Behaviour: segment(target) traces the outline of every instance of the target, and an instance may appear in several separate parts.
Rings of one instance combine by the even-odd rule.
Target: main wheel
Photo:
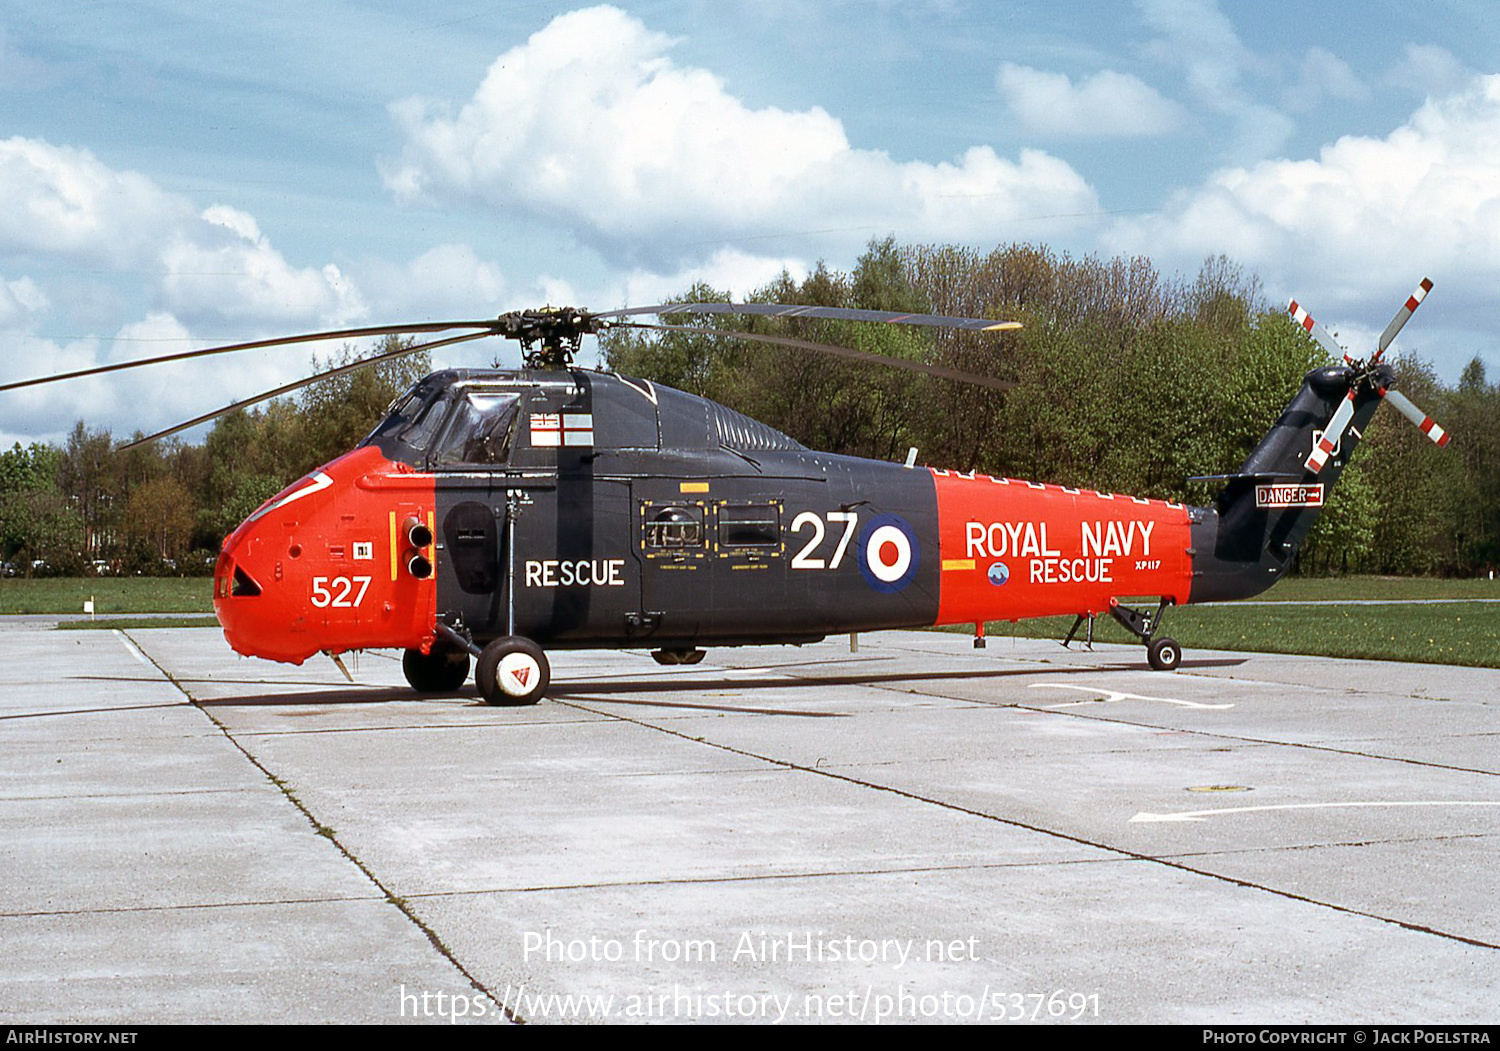
[[[696,649],[677,648],[652,651],[652,657],[660,665],[693,665],[701,662],[706,654],[704,650]]]
[[[505,636],[494,640],[485,646],[477,664],[475,675],[480,694],[489,705],[520,706],[535,704],[542,697],[550,682],[550,666],[542,649],[528,638]]]
[[[406,649],[402,663],[404,674],[411,686],[420,693],[451,693],[462,688],[468,677],[470,666],[470,658],[467,652],[446,646],[440,641],[434,643],[427,655],[416,649]]]
[[[1181,661],[1181,651],[1177,641],[1168,637],[1154,639],[1147,647],[1147,656],[1149,665],[1156,670],[1169,671],[1176,669]]]

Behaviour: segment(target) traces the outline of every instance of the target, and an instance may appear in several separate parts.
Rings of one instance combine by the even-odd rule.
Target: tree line
[[[899,461],[915,446],[921,463],[1198,504],[1211,504],[1216,487],[1189,478],[1233,472],[1273,423],[1309,369],[1328,362],[1322,349],[1263,297],[1257,280],[1222,258],[1209,260],[1195,276],[1168,278],[1146,258],[1074,258],[1035,244],[1004,245],[989,252],[947,245],[873,242],[848,274],[820,266],[800,281],[783,274],[747,299],[1018,320],[1023,329],[998,335],[836,321],[739,316],[681,321],[682,332],[613,330],[600,337],[606,366],[712,398],[780,429],[813,448]],[[420,354],[309,386],[296,397],[220,418],[198,446],[170,440],[122,452],[110,434],[78,422],[62,447],[37,444],[0,453],[0,555],[18,573],[208,573],[221,539],[271,494],[355,445],[377,423],[392,399],[431,367]],[[1443,385],[1420,357],[1394,357],[1399,387],[1455,435],[1449,448],[1439,451],[1394,412],[1380,411],[1299,558],[1301,572],[1477,575],[1500,561],[1500,392],[1476,357],[1455,386]],[[999,391],[795,349],[722,338],[695,329],[728,328],[833,344],[1005,379],[1015,386]],[[725,292],[695,285],[677,301],[724,301]]]

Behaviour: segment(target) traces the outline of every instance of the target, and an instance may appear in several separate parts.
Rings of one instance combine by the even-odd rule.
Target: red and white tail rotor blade
[[[1386,401],[1412,422],[1434,442],[1440,446],[1447,446],[1450,437],[1447,432],[1400,392],[1392,389],[1386,389],[1381,392]]]
[[[1398,312],[1381,335],[1372,362],[1378,362],[1387,348],[1421,303],[1434,285],[1430,279],[1424,278]]]
[[[1355,361],[1321,324],[1317,323],[1294,298],[1289,303],[1288,309],[1295,322],[1306,331],[1335,359],[1341,359],[1352,365]]]
[[[1305,464],[1307,470],[1315,474],[1320,472],[1331,454],[1337,449],[1354,414],[1354,390],[1352,389],[1339,405],[1322,434],[1316,441],[1312,452]]]

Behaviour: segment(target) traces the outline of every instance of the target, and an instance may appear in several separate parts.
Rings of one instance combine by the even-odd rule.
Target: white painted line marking
[[[1059,708],[1099,703],[1112,703],[1128,699],[1133,699],[1171,704],[1195,709],[1218,710],[1233,708],[1235,704],[1208,704],[1178,699],[1146,696],[1116,691],[1098,687],[1065,684],[1043,683],[1033,683],[1027,688],[1046,688],[1076,690],[1092,693],[1103,694],[1104,696],[1083,701],[1065,702],[1044,706],[1048,708]]]
[[[118,638],[130,654],[141,664],[159,673],[159,669],[155,666],[139,647],[119,629],[111,629],[113,634]]]
[[[1216,815],[1285,810],[1355,808],[1464,806],[1500,806],[1500,801],[1368,801],[1290,804],[1241,807],[1194,811],[1165,814],[1142,812],[1129,819],[1131,823],[1148,822],[1199,821]]]

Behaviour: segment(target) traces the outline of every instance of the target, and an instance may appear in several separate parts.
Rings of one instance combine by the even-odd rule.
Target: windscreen
[[[458,397],[441,438],[430,450],[430,462],[435,466],[472,465],[503,465],[510,459],[513,431],[521,398],[515,393],[469,391]]]

